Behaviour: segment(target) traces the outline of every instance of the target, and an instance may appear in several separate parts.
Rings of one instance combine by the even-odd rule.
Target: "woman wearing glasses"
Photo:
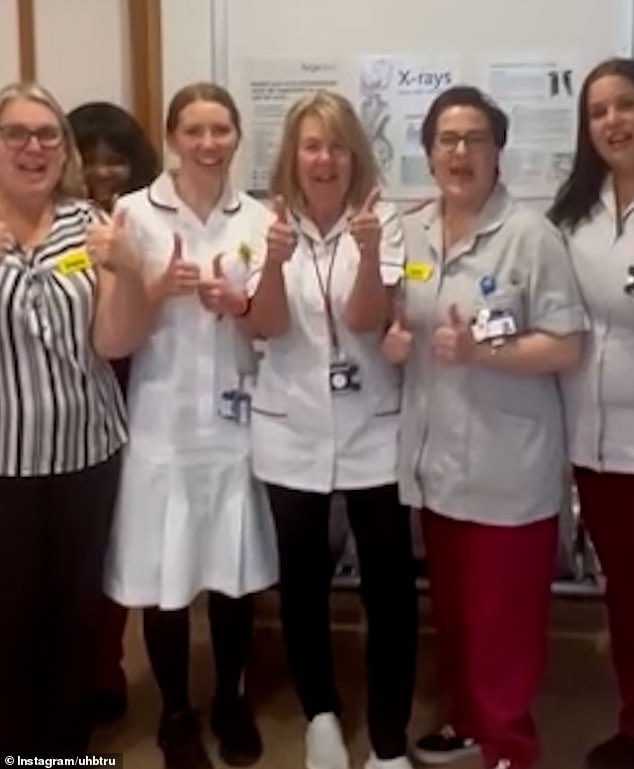
[[[85,753],[89,739],[83,699],[90,671],[102,581],[102,567],[118,481],[120,449],[127,438],[120,392],[107,358],[129,355],[146,333],[148,322],[143,281],[123,235],[122,221],[94,224],[90,206],[78,199],[82,189],[76,149],[68,123],[53,97],[35,85],[12,85],[0,91],[0,423],[0,754],[33,753],[52,755]]]
[[[432,605],[437,625],[451,726],[418,741],[415,755],[428,764],[443,764],[481,748],[487,769],[527,769],[536,763],[538,748],[530,708],[544,668],[550,581],[553,574],[564,462],[562,421],[555,374],[577,364],[585,318],[562,239],[543,217],[514,203],[499,180],[499,157],[507,137],[507,118],[475,88],[455,87],[437,97],[422,126],[422,140],[432,172],[441,192],[440,199],[420,210],[417,237],[408,244],[404,286],[404,307],[409,333],[395,323],[385,341],[385,352],[395,363],[408,355],[401,429],[400,486],[402,501],[421,510],[428,557]]]

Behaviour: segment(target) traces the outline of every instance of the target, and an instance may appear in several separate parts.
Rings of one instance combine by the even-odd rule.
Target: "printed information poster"
[[[502,177],[514,195],[529,198],[551,197],[570,170],[575,142],[577,95],[585,69],[581,69],[578,57],[571,54],[554,55],[523,55],[497,56],[486,61],[483,88],[508,115],[510,122],[509,140],[502,161]]]
[[[359,70],[359,92],[356,105],[371,142],[390,197],[409,199],[432,194],[435,188],[421,144],[421,125],[431,103],[442,91],[461,82],[460,58],[456,55],[447,54],[430,56],[368,56],[361,60]]]
[[[345,92],[341,81],[341,66],[338,62],[323,60],[294,61],[290,60],[264,60],[260,61],[247,61],[243,63],[242,87],[237,95],[244,117],[245,132],[242,163],[246,166],[246,187],[252,191],[261,192],[268,190],[271,169],[278,149],[285,115],[293,103],[303,96],[320,89]]]

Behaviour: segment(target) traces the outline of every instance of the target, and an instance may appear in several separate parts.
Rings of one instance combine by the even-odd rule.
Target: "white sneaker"
[[[349,757],[343,739],[339,722],[336,716],[332,713],[321,713],[314,717],[308,725],[305,738],[305,761],[306,769],[350,769]]]
[[[390,759],[378,759],[374,753],[372,752],[367,760],[363,769],[413,769],[413,766],[408,757],[405,755]]]

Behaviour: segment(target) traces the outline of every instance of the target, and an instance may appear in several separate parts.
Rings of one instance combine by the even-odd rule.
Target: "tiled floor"
[[[597,630],[601,624],[601,610],[597,605],[575,604],[555,604],[553,613],[550,665],[544,689],[537,704],[537,716],[543,740],[545,759],[540,769],[581,769],[583,753],[587,747],[608,734],[613,724],[614,699],[613,684],[606,655],[597,649]],[[260,601],[252,667],[251,688],[265,744],[265,754],[256,769],[303,769],[302,756],[304,723],[289,683],[277,619],[276,596],[269,594]],[[94,750],[124,753],[124,769],[150,769],[162,767],[161,755],[155,745],[155,732],[160,708],[156,687],[150,675],[141,639],[139,617],[132,613],[126,637],[126,666],[130,683],[130,710],[125,720],[96,734]],[[335,595],[334,606],[335,650],[341,693],[345,709],[344,730],[351,746],[353,768],[362,767],[367,748],[363,714],[364,690],[363,628],[356,595]],[[412,725],[412,736],[435,724],[435,690],[432,639],[422,601],[419,665]],[[192,689],[195,705],[206,712],[212,689],[212,654],[203,612],[196,609],[193,613]],[[210,738],[210,754],[218,769],[222,766]],[[465,769],[479,764],[462,764]]]

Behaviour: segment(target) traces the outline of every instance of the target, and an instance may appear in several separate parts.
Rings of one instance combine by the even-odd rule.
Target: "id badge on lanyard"
[[[237,388],[223,391],[220,395],[218,406],[218,415],[222,418],[244,426],[249,425],[251,413],[251,395],[244,388],[244,378],[242,375]]]
[[[330,391],[334,394],[346,394],[361,391],[361,382],[359,366],[347,358],[341,346],[333,308],[331,286],[335,260],[341,236],[337,236],[332,245],[327,274],[325,282],[320,270],[313,242],[309,239],[309,245],[319,288],[322,296],[328,329],[331,349],[331,359],[329,371],[329,383]]]

